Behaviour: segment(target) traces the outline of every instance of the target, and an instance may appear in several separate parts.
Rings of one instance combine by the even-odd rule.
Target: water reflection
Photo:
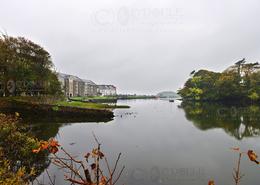
[[[104,123],[113,120],[106,118],[100,118],[94,119],[96,118],[80,117],[62,117],[52,116],[45,114],[39,115],[38,113],[37,115],[25,110],[17,109],[0,109],[0,113],[11,114],[15,114],[15,112],[19,112],[22,118],[19,124],[24,128],[22,129],[35,137],[40,140],[48,140],[53,137],[57,136],[60,127],[71,124],[76,123],[87,122],[85,123],[92,122],[96,122],[94,123],[100,122]],[[50,161],[48,153],[42,152],[36,155],[32,154],[33,155],[28,155],[28,158],[21,158],[14,149],[13,153],[11,148],[8,154],[8,158],[10,162],[10,166],[13,171],[17,171],[21,167],[25,167],[28,174],[33,167],[36,175],[29,179],[33,182],[35,179],[35,177],[43,173],[50,165]]]
[[[72,154],[79,157],[78,159],[84,160],[83,157],[89,149],[93,148],[93,140],[92,131],[96,134],[102,143],[102,148],[109,160],[115,160],[115,155],[121,152],[123,153],[122,164],[126,166],[126,170],[118,184],[141,185],[166,185],[179,184],[177,185],[192,184],[196,185],[207,184],[208,178],[214,178],[218,184],[231,184],[232,178],[232,170],[234,158],[233,153],[228,149],[233,146],[238,146],[242,148],[255,148],[259,142],[260,137],[249,140],[245,138],[259,135],[257,120],[259,113],[259,107],[227,106],[212,104],[181,105],[181,110],[177,108],[180,102],[169,103],[168,101],[154,100],[139,100],[137,101],[120,102],[123,104],[128,104],[132,108],[125,110],[120,108],[114,112],[116,116],[115,119],[108,124],[84,123],[75,123],[60,127],[56,137],[60,144]],[[252,168],[246,170],[246,175],[245,184],[257,184],[259,173]],[[49,174],[56,175],[56,184],[67,184],[64,181],[64,173],[52,165],[48,167]],[[47,180],[43,173],[38,180]],[[214,128],[223,128],[225,132],[219,130]],[[42,130],[38,129],[40,133],[45,134]],[[199,130],[208,130],[203,133]],[[256,149],[256,153],[260,153],[260,151]],[[196,127],[189,122],[192,121]],[[71,143],[77,143],[72,146]]]
[[[260,118],[260,107],[256,105],[243,106],[235,105],[237,106],[219,104],[215,103],[191,103],[183,102],[179,107],[185,111],[185,115],[188,120],[192,121],[195,126],[201,130],[206,130],[216,128],[221,128],[228,134],[234,137],[238,140],[244,139],[242,138],[260,136],[260,126],[259,122]]]
[[[99,124],[90,120],[80,123],[75,123],[73,120],[57,118],[53,118],[49,121],[48,116],[36,116],[36,121],[30,120],[33,117],[23,118],[30,124],[32,132],[38,137],[46,140],[50,137],[55,137],[63,147],[75,156],[79,156],[79,160],[85,160],[83,156],[90,150],[95,143],[93,139],[92,132],[96,134],[102,143],[102,148],[106,155],[111,161],[115,161],[115,155],[122,151],[122,165],[126,165],[126,170],[118,184],[141,185],[155,185],[159,184],[166,185],[178,184],[179,185],[190,184],[199,185],[208,183],[209,178],[214,178],[218,184],[232,184],[232,170],[234,158],[234,154],[228,148],[236,146],[246,149],[255,149],[256,153],[260,153],[260,151],[257,147],[260,141],[260,137],[251,137],[259,135],[260,124],[258,124],[260,117],[260,106],[226,106],[218,104],[180,104],[179,100],[171,104],[167,101],[155,100],[136,100],[131,101],[123,101],[120,103],[130,105],[131,109],[119,109],[114,111],[115,117],[112,122]],[[253,168],[245,168],[246,166],[242,168],[246,173],[246,177],[243,182],[245,184],[256,184],[259,180],[259,171]],[[56,176],[56,184],[67,184],[64,181],[64,172],[51,165],[47,168],[51,176]],[[47,181],[46,173],[42,173],[37,179]],[[220,131],[222,128],[225,132]],[[180,109],[176,107],[180,105]]]
[[[110,121],[114,119],[101,117],[99,118],[90,117],[62,116],[64,117],[45,114],[41,114],[41,115],[37,114],[33,114],[32,112],[24,110],[18,109],[0,109],[0,112],[3,113],[10,114],[14,114],[15,112],[19,112],[21,116],[22,120],[23,123],[30,127],[30,131],[32,132],[34,136],[41,140],[47,140],[52,137],[56,136],[58,132],[60,127],[68,124],[79,123],[95,122],[96,123],[105,123]]]
[[[83,122],[87,124],[88,123],[94,122],[95,123],[105,123],[111,121],[111,119],[107,120],[108,119],[103,119],[83,118],[75,118],[67,119],[69,118],[64,119],[59,117],[50,117],[52,118],[46,117],[38,118],[28,117],[24,117],[23,120],[24,123],[28,124],[28,125],[31,129],[31,130],[35,137],[42,140],[47,140],[50,138],[54,137],[58,134],[59,128],[63,126],[68,125],[75,123],[79,123]]]

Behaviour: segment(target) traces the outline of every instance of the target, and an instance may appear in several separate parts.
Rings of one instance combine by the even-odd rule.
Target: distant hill
[[[157,94],[157,96],[161,98],[179,98],[180,97],[176,92],[170,91],[164,91]]]

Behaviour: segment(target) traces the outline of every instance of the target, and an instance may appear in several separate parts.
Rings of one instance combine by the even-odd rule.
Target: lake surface
[[[209,179],[214,179],[216,184],[234,184],[232,178],[232,171],[235,166],[238,155],[229,148],[234,147],[239,147],[245,151],[252,149],[260,154],[260,137],[258,137],[260,132],[260,108],[256,106],[245,107],[233,106],[226,106],[211,104],[205,105],[197,104],[181,106],[181,102],[177,101],[171,103],[165,100],[131,100],[127,101],[120,101],[119,104],[127,104],[131,106],[131,109],[121,109],[115,110],[115,119],[109,122],[103,123],[88,122],[84,123],[64,123],[33,124],[34,130],[41,138],[55,137],[64,148],[72,154],[76,156],[83,156],[93,148],[95,147],[95,142],[91,132],[94,132],[102,144],[102,150],[106,155],[110,163],[114,164],[118,153],[123,153],[118,167],[127,166],[118,184],[137,185],[154,185],[158,184],[167,185],[175,185],[189,184],[198,185],[207,184]],[[260,180],[260,167],[249,161],[245,155],[241,164],[241,170],[244,176],[241,184],[258,184]],[[65,184],[63,180],[64,177],[62,172],[51,164],[48,168],[50,174],[56,176],[56,184],[61,185]],[[47,176],[44,172],[39,178],[40,182],[44,178],[47,183]]]

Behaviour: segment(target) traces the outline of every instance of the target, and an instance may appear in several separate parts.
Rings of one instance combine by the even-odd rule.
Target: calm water
[[[253,149],[260,154],[259,142],[260,124],[259,120],[260,108],[256,106],[246,107],[226,107],[219,105],[202,105],[200,104],[180,106],[180,102],[171,103],[164,100],[132,100],[130,101],[122,101],[119,103],[131,105],[130,109],[115,110],[115,119],[106,123],[95,123],[91,122],[83,123],[60,124],[54,123],[34,125],[34,129],[37,134],[43,138],[54,137],[72,154],[78,156],[83,156],[93,148],[95,143],[92,134],[93,131],[102,143],[102,149],[112,164],[116,158],[118,153],[122,152],[122,157],[119,166],[125,165],[126,169],[123,176],[118,184],[139,185],[151,185],[155,184],[170,185],[177,184],[175,185],[189,184],[198,185],[207,184],[209,179],[214,179],[217,185],[234,184],[232,180],[232,171],[238,156],[228,148],[233,147],[240,147],[244,150]],[[258,184],[260,179],[260,168],[252,163],[245,157],[242,161],[242,171],[245,175],[241,184]],[[56,184],[64,184],[63,175],[56,167],[50,165],[48,169],[51,174],[56,176]],[[46,178],[47,174],[42,174],[39,179]]]

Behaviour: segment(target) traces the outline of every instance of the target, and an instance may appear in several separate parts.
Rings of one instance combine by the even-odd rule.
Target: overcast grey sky
[[[58,71],[76,75],[82,78],[90,79],[98,83],[112,84],[116,85],[120,93],[156,93],[162,90],[176,90],[183,85],[192,70],[204,68],[212,70],[221,71],[238,60],[244,57],[253,62],[260,60],[260,0],[221,0],[217,1],[207,0],[98,0],[0,0],[0,29],[13,36],[23,36],[43,46],[51,53],[53,61]]]

